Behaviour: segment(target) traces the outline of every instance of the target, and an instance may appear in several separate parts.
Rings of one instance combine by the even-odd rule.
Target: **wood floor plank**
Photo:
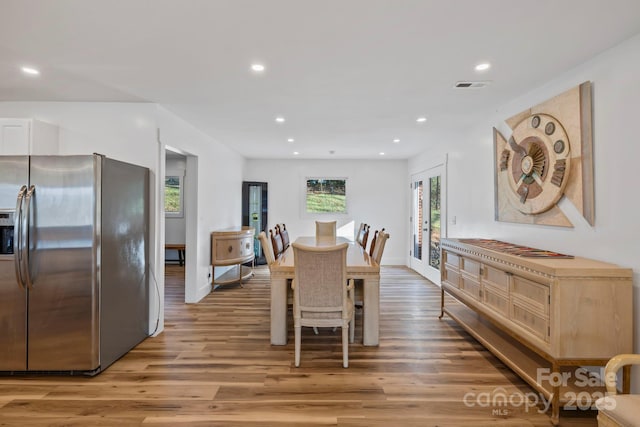
[[[534,391],[450,319],[439,320],[440,293],[437,287],[405,267],[383,267],[381,276],[380,345],[376,348],[362,346],[362,311],[356,313],[356,342],[349,347],[349,369],[342,368],[341,331],[323,327],[316,336],[310,328],[303,328],[301,367],[294,368],[292,319],[289,312],[289,345],[270,346],[269,270],[264,267],[257,267],[255,277],[242,287],[235,285],[219,287],[197,304],[184,304],[184,267],[167,265],[165,281],[165,329],[159,336],[147,339],[102,373],[94,377],[69,377],[36,375],[0,377],[0,426],[177,426],[317,426],[366,427],[387,426],[419,427],[488,426],[494,427],[551,426],[549,414],[539,412],[540,407],[486,405],[476,396],[503,393],[509,396],[532,396]],[[595,412],[562,411],[561,426],[596,426]]]

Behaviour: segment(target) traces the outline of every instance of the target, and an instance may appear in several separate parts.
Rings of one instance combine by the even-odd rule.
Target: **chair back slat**
[[[258,238],[261,244],[263,252],[265,256],[268,265],[270,266],[275,261],[275,257],[273,249],[271,242],[269,238],[267,238],[266,233],[263,231],[259,233]]]

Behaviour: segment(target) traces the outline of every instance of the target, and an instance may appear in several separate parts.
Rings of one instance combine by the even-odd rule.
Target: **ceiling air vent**
[[[459,89],[478,89],[483,88],[490,84],[492,82],[488,81],[458,81],[454,86],[454,88]]]

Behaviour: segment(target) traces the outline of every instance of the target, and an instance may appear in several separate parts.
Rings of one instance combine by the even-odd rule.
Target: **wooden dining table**
[[[350,244],[347,251],[347,278],[352,279],[362,279],[363,283],[363,345],[368,346],[377,346],[379,342],[379,306],[380,267],[358,243],[342,237],[310,237],[298,237],[294,242],[309,246],[331,246],[345,242]],[[271,283],[271,330],[271,345],[287,345],[287,321],[289,280],[295,277],[293,249],[290,245],[270,267]]]

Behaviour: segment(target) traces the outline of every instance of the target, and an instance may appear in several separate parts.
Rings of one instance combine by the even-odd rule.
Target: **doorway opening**
[[[198,165],[197,157],[165,145],[164,192],[164,219],[165,265],[170,265],[173,274],[184,273],[184,298],[185,302],[195,302],[198,294],[197,283],[197,170]]]

